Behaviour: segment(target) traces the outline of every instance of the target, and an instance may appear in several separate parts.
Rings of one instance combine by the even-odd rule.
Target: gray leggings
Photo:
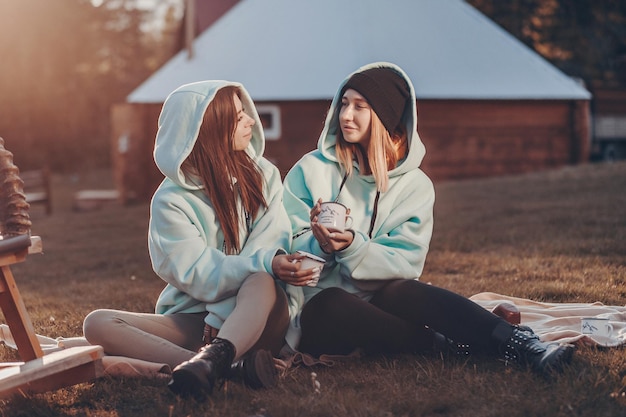
[[[205,344],[202,340],[206,313],[195,313],[159,314],[128,312],[117,310],[101,309],[90,313],[84,320],[83,331],[86,339],[92,344],[102,346],[106,354],[129,357],[157,363],[165,363],[173,367],[190,358]],[[269,349],[276,357],[284,342],[284,337],[289,321],[287,299],[284,292],[268,273],[254,273],[246,279],[238,292],[236,306],[219,331],[218,336],[232,342],[236,349],[236,360],[250,350],[259,349]]]

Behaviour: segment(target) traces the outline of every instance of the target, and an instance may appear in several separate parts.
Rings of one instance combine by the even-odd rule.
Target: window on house
[[[282,133],[281,128],[280,107],[277,105],[258,105],[256,106],[264,131],[266,140],[278,140],[281,136]]]

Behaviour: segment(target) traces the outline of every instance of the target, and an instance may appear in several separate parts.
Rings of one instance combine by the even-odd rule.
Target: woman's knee
[[[92,344],[102,344],[107,338],[107,334],[110,334],[111,325],[116,321],[115,310],[104,309],[100,309],[91,312],[86,316],[83,322],[83,333],[86,339]]]
[[[274,285],[275,280],[271,275],[265,272],[257,272],[248,276],[243,282],[241,286],[242,289],[250,287],[255,289],[253,291],[261,291],[274,292]]]
[[[343,289],[336,287],[332,287],[323,290],[314,296],[307,304],[309,306],[321,305],[322,306],[334,306],[343,301],[348,297],[356,297]]]
[[[318,321],[323,317],[336,317],[341,314],[346,305],[346,303],[356,296],[338,287],[332,287],[323,290],[317,294],[306,303],[301,314],[301,322],[305,323],[311,320]]]
[[[395,279],[390,281],[380,290],[386,292],[401,292],[409,288],[416,286],[423,285],[419,281],[411,279]]]
[[[421,293],[421,288],[424,284],[416,280],[408,279],[395,279],[388,282],[384,287],[377,291],[372,300],[373,304],[377,304],[380,302],[390,302],[392,303],[401,300],[403,300],[407,297],[411,298],[417,291]]]

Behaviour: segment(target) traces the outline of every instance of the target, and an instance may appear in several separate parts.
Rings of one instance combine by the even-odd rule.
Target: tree
[[[583,78],[589,87],[619,87],[626,88],[626,3],[622,0],[511,0],[507,1],[491,0],[468,0],[471,4],[567,74]]]
[[[27,0],[0,0],[0,53],[4,63],[0,71],[0,133],[15,156],[16,164],[24,169],[46,164],[57,170],[109,165],[109,108],[112,103],[123,101],[128,93],[175,52],[170,48],[164,47],[158,35],[141,30],[149,12],[137,8],[134,0],[103,0],[97,8],[88,0],[57,0],[53,1]]]

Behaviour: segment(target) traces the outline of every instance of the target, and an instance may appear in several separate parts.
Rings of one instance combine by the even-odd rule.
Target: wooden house
[[[278,166],[283,174],[305,153],[315,148],[333,94],[344,77],[362,65],[376,61],[394,62],[406,71],[415,85],[419,111],[418,129],[428,151],[422,167],[435,182],[450,179],[513,174],[553,168],[588,161],[590,141],[589,102],[592,96],[584,87],[555,67],[463,0],[229,0],[230,5],[204,21],[213,22],[182,50],[129,95],[126,102],[112,108],[112,147],[117,186],[124,201],[148,199],[162,178],[152,162],[152,149],[161,105],[168,94],[180,85],[205,79],[225,79],[242,82],[255,101],[264,124],[267,141],[266,156]]]

